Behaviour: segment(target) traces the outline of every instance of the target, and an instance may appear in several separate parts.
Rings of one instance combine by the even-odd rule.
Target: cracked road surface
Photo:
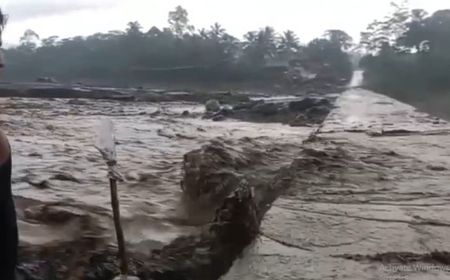
[[[412,107],[382,95],[354,88],[344,93],[337,101],[337,108],[331,113],[321,129],[318,140],[305,144],[303,152],[299,154],[290,166],[293,175],[288,190],[275,201],[263,220],[260,239],[247,249],[242,258],[237,261],[223,280],[245,279],[356,279],[448,279],[450,275],[449,257],[434,258],[427,255],[435,251],[450,252],[450,204],[450,124],[419,112]]]

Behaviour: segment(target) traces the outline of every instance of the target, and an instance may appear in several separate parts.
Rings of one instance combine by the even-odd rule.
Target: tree
[[[45,38],[41,40],[43,48],[44,47],[50,47],[55,46],[57,41],[59,37],[57,36],[51,36],[47,38]]]
[[[182,38],[185,33],[194,31],[194,27],[191,25],[189,25],[188,12],[181,6],[177,6],[174,11],[169,12],[169,17],[168,21],[171,29],[174,34],[179,38]]]
[[[300,42],[298,37],[293,31],[289,30],[288,30],[284,32],[280,38],[280,43],[279,41],[278,49],[282,52],[290,52],[295,53],[299,51],[300,49]]]
[[[307,65],[309,64],[313,71],[317,73],[321,76],[331,80],[334,79],[338,82],[342,81],[349,81],[352,75],[353,69],[349,55],[342,51],[341,47],[335,42],[322,38],[312,40],[307,46],[304,51],[303,58],[304,63]]]
[[[21,46],[25,49],[34,50],[36,47],[37,46],[36,41],[40,40],[39,39],[39,35],[34,31],[30,29],[29,29],[25,31],[23,35],[20,39]]]
[[[375,53],[379,51],[383,48],[385,49],[389,47],[395,46],[396,42],[403,34],[408,29],[407,24],[411,17],[411,13],[407,7],[407,1],[404,0],[398,3],[392,2],[391,6],[393,10],[390,15],[383,20],[376,20],[369,24],[366,31],[361,33],[361,38],[359,48],[369,53]]]
[[[327,30],[323,36],[333,44],[344,50],[349,50],[353,44],[353,38],[350,36],[345,32],[341,30],[331,29],[332,30]]]
[[[277,39],[275,30],[271,27],[266,27],[258,31],[253,31],[249,32],[244,36],[245,40],[244,45],[244,59],[245,63],[252,65],[265,65],[266,59],[275,57],[277,53]]]
[[[142,34],[141,29],[142,31],[142,27],[140,23],[136,21],[132,22],[129,22],[127,25],[126,33],[130,35],[138,35]]]
[[[218,40],[221,40],[226,33],[226,30],[218,23],[216,23],[212,25],[210,29],[207,33],[210,38]]]
[[[180,82],[244,82],[273,83],[281,80],[287,67],[286,62],[299,61],[303,57],[319,55],[330,55],[328,59],[314,58],[320,65],[329,63],[337,70],[339,61],[331,59],[331,44],[326,40],[329,51],[321,53],[320,48],[315,51],[310,50],[308,55],[304,54],[305,47],[301,46],[295,32],[287,31],[279,36],[272,27],[265,27],[246,34],[245,40],[241,41],[227,33],[224,27],[218,23],[194,33],[189,23],[188,12],[181,7],[177,7],[169,16],[170,27],[162,28],[153,27],[145,33],[138,21],[133,21],[128,23],[124,30],[116,30],[103,33],[98,33],[85,37],[62,38],[52,37],[42,39],[40,46],[31,44],[37,42],[38,35],[30,30],[24,34],[21,46],[6,50],[6,59],[11,62],[5,77],[11,80],[29,80],[41,76],[50,76],[62,81],[83,81],[109,83],[119,86],[123,86],[154,82],[156,83],[165,82],[175,83]],[[342,55],[340,48],[334,48],[336,56]]]
[[[427,13],[422,10],[412,10],[412,18],[411,22],[407,23],[407,31],[398,39],[397,44],[399,46],[410,50],[422,52],[431,50],[438,51],[447,52],[450,45],[450,10],[442,10],[438,11],[429,17],[426,17]]]
[[[404,101],[427,102],[428,99],[441,96],[450,90],[450,46],[450,10],[440,10],[429,16],[425,10],[417,9],[406,12],[397,6],[398,11],[385,20],[387,29],[383,31],[387,39],[380,45],[375,36],[367,36],[369,46],[378,44],[376,51],[363,58],[360,64],[365,72],[364,83],[368,88],[382,92]]]

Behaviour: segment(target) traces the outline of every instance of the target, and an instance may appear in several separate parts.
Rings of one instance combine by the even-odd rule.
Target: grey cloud
[[[10,21],[21,21],[33,18],[41,17],[64,14],[82,10],[96,9],[101,8],[106,8],[117,4],[119,0],[47,0],[13,0],[8,3],[8,2],[2,7],[5,13],[9,15]]]

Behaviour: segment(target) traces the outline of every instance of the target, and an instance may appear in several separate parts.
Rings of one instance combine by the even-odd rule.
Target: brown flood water
[[[245,137],[258,138],[262,141],[287,142],[299,142],[309,134],[310,129],[294,128],[279,124],[256,124],[233,121],[215,122],[200,119],[204,107],[193,103],[176,103],[160,104],[81,100],[77,102],[65,100],[7,98],[0,100],[1,124],[10,139],[14,155],[13,172],[13,191],[15,195],[20,218],[20,235],[22,244],[44,246],[72,240],[88,234],[109,242],[114,242],[111,228],[109,190],[106,178],[106,168],[98,152],[94,147],[97,123],[102,118],[110,118],[115,124],[119,170],[126,180],[119,185],[123,220],[127,241],[140,251],[145,252],[169,242],[175,237],[197,231],[199,225],[209,222],[209,217],[202,217],[200,211],[190,211],[191,207],[182,201],[180,182],[182,176],[181,165],[184,154],[199,147],[215,137],[234,139]],[[45,220],[35,206],[59,203],[64,210],[72,212],[74,216],[88,215],[93,217],[92,223],[83,229],[79,220],[63,223]],[[189,117],[180,116],[185,109],[191,113]]]

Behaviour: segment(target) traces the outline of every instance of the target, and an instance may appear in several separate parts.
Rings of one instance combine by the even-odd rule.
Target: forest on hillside
[[[18,46],[7,49],[5,53],[8,66],[5,74],[8,81],[31,81],[39,77],[52,77],[58,80],[74,82],[83,81],[104,81],[126,85],[149,82],[180,82],[225,83],[242,82],[271,84],[284,81],[286,72],[292,66],[299,65],[304,69],[334,82],[347,82],[352,74],[352,66],[347,51],[353,39],[342,30],[327,30],[323,36],[307,43],[301,41],[301,37],[289,30],[280,33],[268,26],[245,34],[243,41],[231,35],[217,22],[208,29],[199,30],[190,24],[188,13],[183,7],[179,6],[168,14],[168,27],[163,28],[153,27],[145,31],[139,22],[129,22],[125,31],[117,30],[106,33],[98,33],[87,37],[59,38],[55,36],[41,39],[32,29],[25,31]]]

